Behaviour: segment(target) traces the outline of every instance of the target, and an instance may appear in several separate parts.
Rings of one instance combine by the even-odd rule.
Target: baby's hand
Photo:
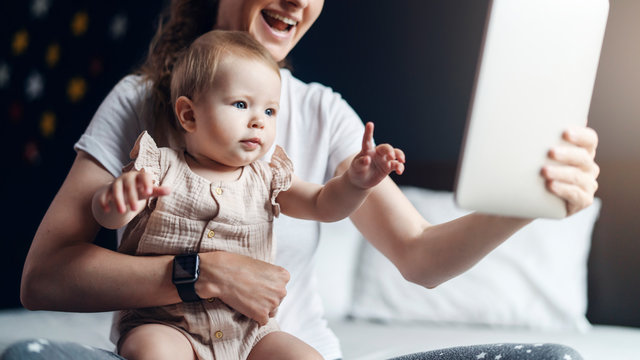
[[[349,178],[353,185],[365,189],[371,188],[379,183],[390,173],[394,171],[398,174],[402,174],[404,170],[405,156],[402,150],[394,148],[390,144],[385,144],[374,146],[373,139],[373,131],[374,127],[373,123],[369,122],[366,125],[362,143],[362,151],[356,155],[347,171]]]
[[[109,186],[99,195],[98,200],[105,213],[109,212],[111,208],[111,204],[114,204],[120,214],[124,214],[127,210],[127,204],[131,211],[138,211],[138,203],[152,197],[156,197],[170,194],[170,188],[165,186],[158,187],[154,185],[150,174],[143,171],[129,171],[116,178],[113,183]]]

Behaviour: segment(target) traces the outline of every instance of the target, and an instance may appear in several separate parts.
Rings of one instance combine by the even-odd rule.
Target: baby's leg
[[[248,356],[247,360],[270,359],[295,360],[323,360],[322,356],[313,348],[293,335],[280,331],[270,333],[265,336],[257,343]]]
[[[158,324],[144,324],[131,330],[122,341],[120,347],[120,355],[129,360],[139,360],[152,359],[157,360],[166,359],[195,360],[195,355],[191,344],[181,332],[169,326]]]

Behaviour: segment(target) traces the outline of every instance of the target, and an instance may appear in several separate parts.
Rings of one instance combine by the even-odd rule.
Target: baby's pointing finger
[[[372,122],[368,122],[365,126],[365,131],[363,137],[362,146],[362,150],[364,151],[368,151],[374,148],[373,137],[374,125]]]
[[[156,197],[168,195],[171,193],[171,188],[167,186],[161,186],[159,187],[153,187],[151,196],[155,196]]]

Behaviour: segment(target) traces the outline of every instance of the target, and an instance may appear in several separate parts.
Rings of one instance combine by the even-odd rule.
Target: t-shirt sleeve
[[[120,176],[123,166],[129,162],[129,151],[133,146],[138,136],[146,127],[143,123],[143,106],[145,95],[148,89],[139,76],[129,75],[121,80],[111,91],[99,107],[87,128],[85,132],[74,146],[75,151],[84,151],[93,157],[99,162],[114,176]]]
[[[337,166],[347,158],[357,153],[361,150],[362,137],[364,133],[364,126],[362,120],[346,101],[337,93],[330,91],[330,94],[325,94],[323,101],[323,108],[327,110],[331,125],[331,137],[329,147],[329,156],[327,166],[327,180],[334,176]]]

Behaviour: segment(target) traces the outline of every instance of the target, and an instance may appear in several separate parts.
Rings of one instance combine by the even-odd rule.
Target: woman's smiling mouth
[[[269,26],[274,30],[282,32],[286,32],[290,31],[293,27],[297,25],[297,21],[287,17],[281,15],[269,10],[264,10],[260,13],[262,13],[263,17]]]

